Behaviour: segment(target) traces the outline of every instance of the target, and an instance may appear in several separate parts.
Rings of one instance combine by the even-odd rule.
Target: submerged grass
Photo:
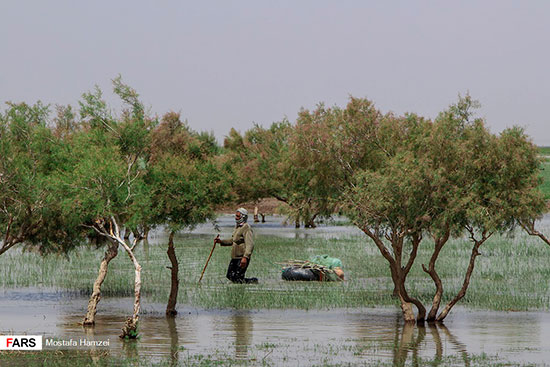
[[[477,354],[471,355],[467,353],[448,355],[438,355],[431,357],[422,357],[418,355],[418,350],[409,346],[400,346],[397,342],[393,347],[393,357],[382,359],[372,359],[367,356],[374,355],[379,351],[377,345],[356,345],[352,346],[339,344],[308,345],[304,344],[299,355],[294,354],[288,346],[283,344],[274,343],[267,346],[260,345],[248,347],[246,359],[242,356],[238,358],[230,351],[217,350],[210,353],[189,354],[183,349],[163,360],[151,356],[133,357],[124,357],[112,355],[108,352],[88,351],[60,351],[20,352],[15,351],[5,352],[0,352],[0,366],[32,366],[55,367],[69,366],[73,367],[96,366],[141,367],[149,366],[164,367],[184,366],[189,367],[234,366],[267,366],[290,365],[313,366],[351,366],[364,365],[384,367],[409,365],[418,366],[422,365],[443,366],[475,366],[479,367],[512,366],[536,366],[536,364],[511,362],[497,355]],[[302,359],[303,354],[313,358]]]
[[[258,285],[232,285],[225,277],[231,248],[217,246],[200,285],[198,279],[210,251],[212,238],[198,235],[183,235],[176,238],[176,252],[180,262],[180,282],[179,305],[207,308],[265,309],[272,308],[316,309],[370,307],[397,304],[391,296],[393,285],[389,276],[389,267],[376,248],[364,235],[348,235],[335,239],[288,239],[256,235],[256,248],[246,275],[261,278]],[[550,265],[550,248],[541,242],[518,231],[514,237],[495,235],[482,246],[466,297],[459,304],[470,307],[495,310],[546,310],[550,309]],[[0,256],[0,286],[7,288],[30,287],[52,287],[77,293],[90,294],[104,250],[82,247],[65,258],[53,255],[42,257],[38,254],[14,249]],[[167,302],[170,285],[170,264],[166,254],[166,244],[140,244],[135,252],[142,266],[142,288],[145,307],[147,302]],[[274,263],[291,259],[305,259],[318,254],[328,254],[342,259],[347,281],[335,283],[303,282],[286,282],[281,280],[281,268]],[[466,238],[449,241],[443,250],[436,266],[443,281],[445,291],[443,301],[447,301],[456,294],[462,285],[465,269],[467,268],[472,245]],[[122,250],[112,262],[102,290],[104,296],[133,296],[133,268],[126,254]],[[428,264],[433,244],[426,240],[419,250],[418,257],[407,281],[409,293],[429,305],[434,291],[432,280],[421,270],[421,264]]]
[[[543,193],[546,200],[550,200],[550,161],[549,159],[545,159],[542,164],[540,175],[542,179],[542,184],[541,182],[540,188]]]

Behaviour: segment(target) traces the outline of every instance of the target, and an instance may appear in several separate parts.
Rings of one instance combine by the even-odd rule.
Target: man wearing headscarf
[[[252,230],[250,226],[247,222],[248,216],[248,211],[244,208],[240,208],[236,210],[235,217],[236,225],[231,239],[222,239],[216,238],[214,241],[222,246],[232,246],[231,257],[226,277],[234,283],[258,283],[258,278],[245,278],[245,273],[250,262],[250,258],[254,248]]]

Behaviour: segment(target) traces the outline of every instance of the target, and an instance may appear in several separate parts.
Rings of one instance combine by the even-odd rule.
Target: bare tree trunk
[[[440,306],[442,296],[443,292],[443,287],[442,282],[435,268],[435,264],[437,260],[441,250],[447,241],[450,235],[449,228],[446,232],[441,238],[434,238],[435,242],[435,247],[429,262],[429,266],[427,269],[422,263],[422,269],[427,273],[428,273],[434,282],[436,289],[432,303],[432,306],[428,314],[427,321],[430,322],[436,321],[437,313]]]
[[[406,275],[410,269],[416,255],[416,249],[413,248],[413,251],[406,267],[401,271],[401,249],[398,240],[392,241],[392,245],[394,248],[394,256],[390,253],[379,236],[368,228],[359,226],[364,233],[373,240],[382,255],[389,262],[393,283],[399,290],[398,294],[405,323],[415,323],[415,318],[410,299],[406,293],[401,291],[405,288],[400,286],[402,282],[404,285],[404,280],[401,279],[401,273]],[[421,309],[419,309],[419,316],[421,312]],[[406,296],[409,299],[405,299]]]
[[[405,301],[403,297],[399,293],[399,298],[401,303],[400,307],[401,307],[402,312],[405,323],[415,323],[415,316],[412,308],[412,304],[408,302]]]
[[[401,281],[399,277],[399,272],[396,268],[395,263],[390,265],[390,269],[393,282],[394,280],[394,285],[397,289],[397,295],[400,301],[400,305],[405,323],[415,323],[415,316],[412,307],[412,303],[406,300],[403,294],[404,287],[401,287]]]
[[[425,319],[426,310],[422,303],[417,299],[409,296],[405,288],[405,284],[404,283],[405,277],[400,277],[399,284],[400,298],[405,302],[414,304],[418,311],[416,319],[419,323],[423,323]],[[413,323],[414,321],[414,313],[413,315]],[[404,320],[408,322],[412,320]],[[404,315],[405,317],[405,312]]]
[[[106,237],[122,246],[128,255],[134,266],[135,271],[134,292],[134,305],[132,317],[128,317],[122,330],[121,338],[129,338],[133,339],[138,337],[138,325],[140,308],[141,288],[141,266],[135,256],[133,251],[138,242],[138,238],[134,238],[132,242],[132,247],[130,247],[122,237],[118,224],[114,216],[110,216],[110,221],[106,222],[102,219],[95,220],[94,225],[88,227],[93,229],[98,233]],[[105,228],[105,224],[109,224],[109,229]]]
[[[171,231],[169,238],[167,253],[171,263],[171,267],[169,267],[171,270],[171,288],[168,302],[166,310],[166,315],[171,316],[177,315],[177,312],[175,308],[177,302],[177,298],[179,286],[178,271],[179,273],[179,266],[174,247],[173,240],[175,232]]]
[[[391,265],[390,267],[390,271],[392,279],[394,285],[394,289],[393,290],[392,295],[394,298],[398,298],[399,296],[399,285],[398,287],[399,282],[396,276],[392,270]]]
[[[90,326],[95,324],[95,317],[97,310],[97,306],[101,298],[101,286],[104,281],[107,274],[109,262],[118,255],[118,242],[110,241],[107,248],[103,259],[101,262],[97,278],[95,282],[94,282],[92,295],[90,297],[89,301],[86,315],[83,322],[83,325]]]
[[[137,338],[138,334],[137,330],[138,326],[140,306],[141,290],[141,266],[134,255],[132,249],[122,240],[122,244],[133,264],[135,269],[134,299],[134,305],[133,312],[132,316],[127,319],[125,325],[122,330],[121,338],[127,337],[132,338]]]
[[[407,263],[405,267],[401,267],[402,259],[402,253],[404,238],[399,235],[393,235],[388,239],[392,241],[392,246],[394,253],[394,261],[390,263],[390,268],[392,272],[392,280],[394,281],[394,285],[398,290],[399,296],[402,306],[403,315],[406,322],[414,322],[415,320],[410,303],[414,304],[418,311],[416,319],[419,322],[424,322],[425,318],[426,310],[422,303],[418,300],[409,296],[406,290],[405,285],[406,278],[416,258],[416,256],[421,237],[418,235],[413,238],[413,246]],[[405,304],[409,305],[404,308]]]
[[[118,242],[123,247],[133,264],[135,270],[134,293],[134,305],[132,317],[128,317],[122,330],[121,339],[126,337],[133,339],[138,337],[138,325],[140,308],[141,288],[141,266],[134,255],[133,250],[137,244],[139,238],[134,238],[133,243],[131,248],[121,237],[119,227],[114,217],[111,217],[111,228],[107,236]]]
[[[416,258],[419,245],[422,239],[421,235],[417,234],[412,234],[412,249],[407,263],[405,267],[398,269],[400,282],[400,291],[405,301],[409,302],[414,304],[418,311],[417,317],[417,321],[421,323],[425,322],[426,310],[423,304],[417,299],[409,296],[406,290],[405,285],[406,278]],[[399,256],[401,256],[402,240],[399,246],[400,248],[399,252]],[[400,258],[398,264],[402,263]]]
[[[490,236],[485,236],[485,232],[481,240],[477,240],[473,238],[473,234],[471,231],[471,237],[474,243],[471,254],[470,258],[469,265],[466,272],[462,287],[456,296],[447,304],[443,310],[435,320],[439,322],[443,321],[450,311],[454,305],[464,297],[468,288],[470,281],[471,276],[474,269],[476,257],[480,254],[478,250],[479,248],[485,241]]]

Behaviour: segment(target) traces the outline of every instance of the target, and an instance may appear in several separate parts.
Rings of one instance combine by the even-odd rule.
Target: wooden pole
[[[207,266],[210,259],[212,255],[216,245],[216,240],[219,239],[219,233],[216,238],[214,240],[214,244],[211,251],[209,256],[204,267],[199,280],[198,282],[200,283],[202,279]]]

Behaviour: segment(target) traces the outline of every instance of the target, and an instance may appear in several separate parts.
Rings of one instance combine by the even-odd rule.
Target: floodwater
[[[345,217],[336,217],[329,221],[319,224],[315,229],[307,228],[295,228],[293,223],[285,223],[283,216],[277,215],[266,217],[266,223],[251,223],[255,236],[273,236],[281,238],[294,238],[298,239],[317,238],[337,238],[364,234],[356,226],[348,225]],[[178,233],[179,236],[209,236],[213,239],[217,233],[229,238],[235,225],[234,215],[223,215],[218,217],[215,223],[208,223],[202,224],[187,233]],[[151,232],[149,236],[149,242],[154,243],[158,241],[165,244],[167,235],[163,227]]]
[[[350,236],[365,235],[358,227],[350,224],[346,218],[337,216],[325,222],[320,224],[314,229],[308,228],[294,228],[294,223],[284,223],[284,217],[278,215],[266,217],[267,223],[251,223],[254,232],[256,236],[273,236],[285,238],[307,239],[308,238],[338,238]],[[214,236],[219,233],[223,236],[230,236],[235,225],[234,219],[234,215],[222,215],[213,223],[202,224],[187,233],[179,233],[180,236]],[[162,240],[165,244],[167,235],[163,228],[159,228],[158,230],[152,231],[149,238],[151,243]],[[536,228],[541,229],[546,229],[550,227],[550,214],[547,214],[537,223]]]
[[[176,319],[163,316],[164,305],[146,303],[140,322],[140,341],[124,341],[117,338],[126,315],[121,310],[131,309],[132,298],[105,299],[101,301],[95,328],[84,328],[79,324],[87,304],[87,298],[59,292],[29,289],[20,291],[12,290],[0,293],[0,333],[44,335],[45,340],[51,339],[80,342],[81,339],[109,342],[109,354],[125,357],[148,356],[157,361],[184,361],[195,355],[219,355],[237,360],[259,362],[263,359],[277,365],[318,365],[328,360],[334,363],[364,363],[376,361],[385,361],[397,366],[410,363],[416,358],[431,359],[436,357],[457,356],[469,366],[471,356],[480,354],[495,355],[506,361],[543,364],[550,359],[550,314],[538,312],[482,312],[456,307],[443,326],[405,326],[398,308],[357,309],[322,311],[273,310],[257,310],[253,311],[181,309]],[[51,349],[72,349],[66,346]],[[79,351],[90,347],[78,346]]]
[[[165,304],[150,303],[144,298],[140,322],[140,340],[127,342],[118,338],[124,321],[133,304],[133,299],[107,297],[101,301],[98,308],[97,323],[94,328],[83,328],[80,324],[87,305],[87,297],[54,289],[27,288],[0,290],[0,334],[13,334],[44,335],[44,339],[80,344],[80,340],[109,342],[109,347],[79,346],[45,347],[57,349],[101,350],[120,357],[145,357],[160,361],[185,362],[199,355],[233,359],[254,364],[261,364],[313,366],[327,363],[338,364],[365,364],[380,360],[398,366],[413,363],[418,359],[433,359],[438,357],[455,356],[467,366],[471,364],[472,357],[483,353],[490,356],[498,355],[499,360],[514,362],[543,364],[550,360],[550,313],[538,312],[498,312],[476,311],[457,306],[447,318],[444,325],[409,326],[403,325],[401,311],[397,308],[340,309],[327,311],[274,310],[208,310],[180,307],[177,318],[165,318],[164,313]],[[255,225],[255,235],[274,235],[292,238],[322,237],[329,238],[361,234],[357,228],[342,224],[342,218],[314,229],[296,229],[292,226],[285,227],[271,218],[272,222]],[[183,236],[212,236],[219,232],[223,235],[231,233],[234,223],[232,216],[222,216],[215,227],[210,224],[200,226]],[[166,235],[161,229],[151,233],[150,243],[166,242]],[[550,217],[545,217],[541,224],[547,227],[550,223]]]

